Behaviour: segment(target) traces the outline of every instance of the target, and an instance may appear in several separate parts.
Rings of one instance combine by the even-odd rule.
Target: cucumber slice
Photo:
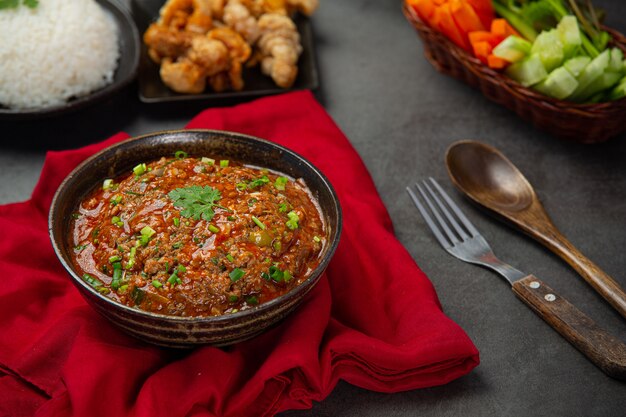
[[[612,89],[608,95],[608,99],[611,100],[617,100],[626,97],[626,77],[624,77],[620,83],[615,87]]]
[[[533,85],[540,82],[546,78],[548,74],[538,54],[533,54],[525,59],[509,66],[506,71],[507,75],[521,84],[526,87]]]
[[[574,76],[564,67],[559,67],[550,73],[546,79],[533,87],[544,94],[561,100],[566,98],[574,92],[578,86],[578,82]]]
[[[579,101],[583,100],[582,94],[588,86],[604,73],[608,66],[610,58],[610,51],[607,49],[591,61],[583,70],[578,78],[579,85],[575,92],[571,96],[572,100]]]
[[[624,55],[621,49],[617,48],[611,48],[610,59],[608,67],[608,71],[617,72],[623,72],[624,66],[623,68],[623,63]]]
[[[568,15],[563,17],[557,26],[557,31],[563,46],[563,50],[565,57],[573,57],[582,43],[578,22],[576,16]]]
[[[614,86],[623,78],[621,73],[610,72],[606,71],[598,77],[592,82],[584,89],[576,94],[576,101],[585,101],[589,99],[589,98]]]
[[[511,34],[494,48],[492,53],[496,56],[512,63],[520,61],[528,55],[532,47],[532,44],[526,40]]]
[[[562,64],[564,57],[563,44],[556,29],[540,33],[533,45],[531,49],[531,54],[538,54],[538,55],[547,71],[551,71]]]
[[[591,62],[591,58],[587,56],[580,56],[569,59],[563,65],[573,76],[578,78],[586,66]]]

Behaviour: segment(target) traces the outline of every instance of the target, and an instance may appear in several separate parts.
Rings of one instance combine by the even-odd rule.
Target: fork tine
[[[415,184],[417,188],[420,193],[438,222],[440,227],[442,228],[453,245],[460,243],[460,241],[456,235],[452,232],[445,221],[441,216],[439,212],[434,205],[424,190],[419,184]]]
[[[452,246],[450,243],[443,235],[440,231],[439,228],[432,219],[423,205],[422,205],[417,197],[410,187],[405,187],[412,200],[429,227],[434,234],[437,239],[442,246],[447,249]]]
[[[429,177],[430,180],[437,189],[444,199],[448,205],[454,212],[458,217],[469,232],[472,237],[476,236],[480,234],[471,222],[442,188],[434,178]]]
[[[441,200],[428,184],[426,181],[423,181],[425,187],[440,209],[454,229],[463,241],[470,238],[464,229],[460,225],[458,220],[454,218],[450,212],[446,207]],[[439,193],[444,190],[439,189]],[[431,180],[433,179],[429,177]]]

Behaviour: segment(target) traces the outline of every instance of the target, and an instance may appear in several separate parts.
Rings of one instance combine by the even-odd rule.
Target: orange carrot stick
[[[472,44],[474,55],[484,63],[487,64],[488,62],[488,56],[492,53],[493,48],[487,41],[476,42],[476,43]]]
[[[469,50],[469,46],[465,36],[455,23],[450,10],[450,5],[446,3],[438,7],[435,11],[434,18],[437,23],[439,30],[453,42],[457,45],[464,49]]]
[[[413,8],[416,12],[422,21],[428,24],[434,13],[435,7],[436,7],[432,0],[407,0],[407,4]]]
[[[503,36],[505,38],[511,35],[515,35],[516,36],[521,37],[519,33],[503,18],[499,18],[493,20],[491,24],[491,32],[495,34]]]
[[[484,30],[485,28],[480,19],[472,7],[463,0],[452,0],[450,3],[450,9],[455,22],[457,25],[466,35],[470,32]]]
[[[509,63],[509,62],[503,59],[492,54],[487,55],[487,63],[490,68],[495,69],[502,69],[506,67]]]
[[[485,41],[489,43],[493,47],[497,46],[501,42],[504,40],[504,37],[495,34],[491,32],[485,31],[476,31],[468,33],[468,37],[471,45],[475,43]]]
[[[490,28],[491,23],[495,16],[491,0],[465,0],[474,10],[480,19],[482,23],[485,28]]]

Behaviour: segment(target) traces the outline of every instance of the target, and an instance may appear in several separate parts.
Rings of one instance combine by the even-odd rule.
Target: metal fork
[[[597,366],[608,375],[617,379],[626,380],[626,345],[603,329],[587,316],[533,275],[526,274],[498,259],[488,243],[453,201],[432,177],[428,180],[414,186],[428,207],[428,211],[411,187],[406,188],[411,198],[436,238],[446,251],[461,260],[487,267],[499,273],[510,283],[515,294],[545,321]]]

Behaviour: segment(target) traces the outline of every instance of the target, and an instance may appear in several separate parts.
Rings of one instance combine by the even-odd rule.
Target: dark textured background
[[[466,330],[481,352],[482,364],[469,375],[447,385],[391,395],[368,392],[341,382],[329,397],[309,410],[283,413],[290,417],[343,415],[348,416],[626,416],[626,384],[608,378],[514,297],[507,285],[492,272],[453,259],[438,246],[407,197],[403,187],[429,175],[439,179],[496,249],[497,255],[524,271],[535,274],[614,334],[626,341],[626,323],[566,264],[529,239],[484,215],[452,189],[443,165],[443,152],[454,141],[468,138],[481,140],[499,148],[527,175],[556,224],[578,247],[626,288],[626,232],[626,134],[602,145],[586,146],[562,142],[529,127],[510,112],[487,101],[478,92],[453,79],[438,74],[423,57],[421,43],[400,12],[400,0],[323,0],[313,20],[321,82],[317,96],[351,141],[366,164],[391,215],[398,237],[435,285],[446,313]],[[59,118],[18,123],[0,122],[0,204],[28,199],[37,179],[47,150],[77,147],[101,140],[121,130],[133,135],[164,129],[181,128],[203,105],[175,108],[155,108],[138,103],[135,84],[111,100],[81,112]],[[595,1],[608,11],[607,24],[626,33],[626,1]]]

